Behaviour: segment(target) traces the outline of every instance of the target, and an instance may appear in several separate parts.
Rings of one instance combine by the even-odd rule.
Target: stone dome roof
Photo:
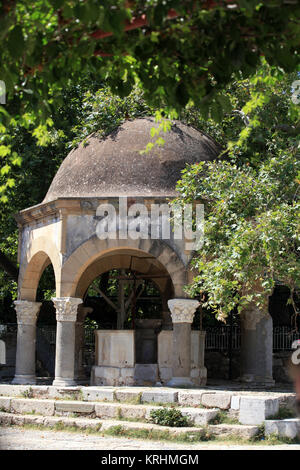
[[[141,154],[140,151],[144,149],[149,141],[154,142],[156,138],[151,139],[150,134],[151,127],[159,127],[152,117],[126,121],[105,138],[100,138],[94,134],[89,137],[85,144],[81,144],[70,152],[61,165],[49,189],[43,202],[49,202],[58,198],[73,197],[140,196],[171,196],[176,195],[175,186],[181,175],[181,171],[187,163],[193,163],[205,160],[213,160],[220,152],[220,148],[211,138],[195,129],[178,121],[173,121],[171,131],[160,134],[166,142],[162,147],[155,146],[149,153]]]

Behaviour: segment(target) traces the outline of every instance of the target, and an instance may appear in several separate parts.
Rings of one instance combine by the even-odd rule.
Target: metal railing
[[[230,333],[230,326],[223,326],[219,327],[206,327],[205,350],[224,351],[230,350],[230,337],[231,339],[231,349],[237,351],[240,349],[241,341],[241,334],[239,326],[233,326]],[[291,350],[291,346],[294,340],[300,339],[300,332],[296,332],[292,327],[286,326],[278,326],[273,328],[273,351],[286,351]],[[46,325],[44,326],[37,326],[38,329],[43,335],[50,345],[55,345],[56,339],[56,325]],[[17,324],[7,324],[5,325],[0,325],[0,338],[4,338],[6,334],[17,334]],[[94,330],[92,329],[85,328],[85,346],[92,347],[95,342]],[[101,329],[112,329],[114,325],[107,324],[101,325]]]

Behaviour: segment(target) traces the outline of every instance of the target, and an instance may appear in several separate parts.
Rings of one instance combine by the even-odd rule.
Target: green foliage
[[[270,98],[257,106],[249,106],[247,118],[251,121],[253,112],[260,124],[249,132],[245,138],[238,137],[231,149],[217,161],[191,165],[183,171],[182,179],[177,186],[180,196],[174,203],[181,204],[195,200],[203,201],[205,209],[204,245],[194,257],[193,265],[197,273],[192,284],[187,289],[191,295],[206,295],[206,300],[202,305],[213,310],[219,319],[225,321],[229,313],[236,308],[240,312],[252,302],[262,308],[266,308],[268,297],[272,292],[276,282],[281,282],[290,288],[291,294],[289,301],[295,308],[295,292],[300,283],[299,243],[300,239],[300,204],[299,200],[300,166],[298,136],[299,107],[289,114],[291,99],[291,81],[295,77],[285,76],[277,91],[277,81],[266,81],[262,84]],[[236,92],[233,99],[239,107],[249,99],[241,96],[240,87],[246,87],[248,96],[255,96],[257,84],[266,73],[264,65],[257,73],[258,81],[250,80],[236,84]],[[236,136],[240,136],[243,124],[235,124],[235,130],[227,122],[219,132],[230,138],[234,131]]]
[[[180,410],[173,408],[163,408],[155,410],[151,410],[150,415],[151,421],[156,424],[164,426],[177,427],[184,427],[191,426],[190,420],[185,416],[183,416]]]

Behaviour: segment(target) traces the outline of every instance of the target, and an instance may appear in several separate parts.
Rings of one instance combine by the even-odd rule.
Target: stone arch
[[[55,245],[44,237],[39,237],[38,239],[34,240],[27,255],[27,260],[21,264],[21,267],[19,275],[18,285],[19,293],[18,298],[23,300],[36,301],[36,294],[40,278],[46,267],[52,264],[55,276],[56,292],[60,282],[61,266],[60,256]]]
[[[163,266],[154,259],[156,258],[146,259],[135,256],[141,253],[134,250],[127,250],[126,253],[115,249],[114,251],[97,259],[91,264],[88,267],[82,274],[78,282],[76,289],[76,297],[82,298],[93,280],[104,273],[114,269],[131,269],[141,274],[153,275],[153,279],[151,279],[157,287],[159,291],[163,294],[168,280],[165,278],[156,278],[155,276],[160,273],[164,275],[169,275]],[[152,263],[154,260],[155,264]]]
[[[78,285],[83,275],[96,260],[117,252],[125,254],[130,252],[141,253],[151,256],[153,260],[163,266],[169,275],[173,285],[174,291],[174,295],[178,297],[187,297],[183,290],[183,286],[187,283],[187,270],[183,262],[175,251],[162,240],[141,239],[135,240],[129,239],[123,240],[115,239],[110,239],[100,240],[98,237],[94,236],[77,248],[69,257],[62,267],[61,283],[58,295],[63,297],[72,296],[76,297],[78,294]],[[97,270],[89,273],[89,277],[97,277]]]

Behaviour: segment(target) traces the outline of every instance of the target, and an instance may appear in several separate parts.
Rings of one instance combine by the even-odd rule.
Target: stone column
[[[86,382],[87,378],[85,375],[83,364],[84,347],[85,343],[85,337],[84,322],[87,314],[92,312],[94,308],[88,307],[84,307],[83,305],[79,305],[78,309],[77,320],[75,326],[75,379],[77,384],[84,382]]]
[[[35,361],[36,347],[36,323],[39,310],[42,303],[23,300],[18,300],[14,302],[17,315],[18,330],[17,333],[17,342],[16,361],[15,376],[12,382],[14,384],[36,384],[36,379],[35,371],[36,365]]]
[[[191,369],[191,326],[196,308],[200,305],[197,300],[187,299],[175,299],[167,301],[170,310],[173,324],[173,346],[172,369],[172,379],[168,382],[167,386],[190,387],[193,385],[190,377]]]
[[[241,315],[241,375],[240,380],[244,382],[266,386],[271,386],[275,384],[272,376],[273,337],[273,325],[272,318],[265,307],[263,311],[254,305],[250,305]]]
[[[72,386],[76,385],[74,378],[75,370],[75,326],[77,318],[77,313],[78,305],[82,303],[82,300],[78,298],[66,297],[52,299],[56,309],[57,328],[56,339],[55,377],[52,385],[59,386]]]

